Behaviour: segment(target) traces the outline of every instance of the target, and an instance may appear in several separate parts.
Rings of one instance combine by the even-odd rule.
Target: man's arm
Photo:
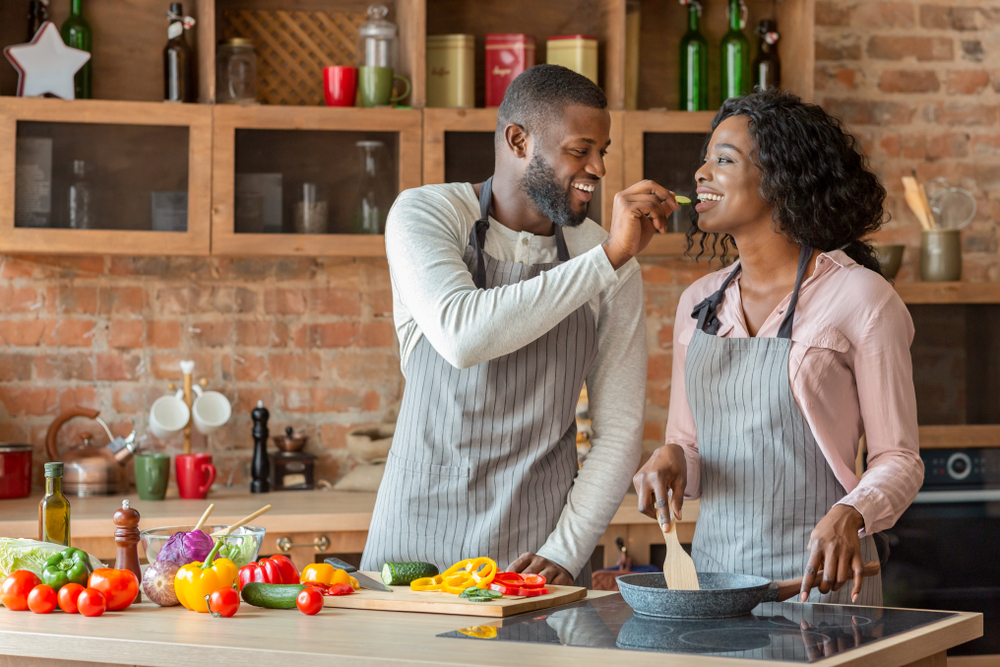
[[[409,191],[402,194],[391,210],[386,224],[386,246],[389,263],[399,295],[423,334],[442,357],[457,368],[467,368],[518,350],[540,337],[593,297],[619,281],[604,250],[600,246],[534,278],[511,285],[482,290],[476,287],[463,257],[468,241],[466,228],[459,213],[446,198],[430,193]]]
[[[592,447],[572,486],[557,526],[537,554],[563,567],[575,577],[582,570],[619,507],[639,463],[644,416],[647,363],[646,323],[641,274],[637,262],[631,261],[622,268],[622,285],[601,302],[598,336],[599,352],[587,378],[589,410],[593,428]]]

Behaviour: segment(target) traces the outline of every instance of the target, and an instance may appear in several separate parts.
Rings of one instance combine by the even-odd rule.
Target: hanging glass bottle
[[[745,24],[747,8],[742,0],[729,0],[728,11],[729,29],[722,39],[721,46],[721,91],[722,101],[734,97],[738,97],[748,94],[751,88],[750,47],[749,41],[743,32]]]
[[[697,0],[680,0],[681,4],[688,7],[688,28],[681,41],[680,48],[680,98],[679,109],[687,111],[699,111],[708,109],[708,43],[700,31],[699,21],[702,10],[701,2]]]

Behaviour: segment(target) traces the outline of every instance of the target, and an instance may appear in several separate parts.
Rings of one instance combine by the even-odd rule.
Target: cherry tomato
[[[296,599],[296,605],[301,612],[308,615],[316,615],[323,607],[323,597],[321,593],[313,588],[309,587],[299,593]]]
[[[238,609],[240,604],[240,599],[236,590],[231,587],[222,587],[213,592],[209,597],[209,609],[214,617],[232,617]]]
[[[139,592],[139,582],[135,574],[128,570],[121,569],[99,568],[92,573],[88,581],[88,587],[96,589],[105,597],[108,611],[117,611],[124,610],[134,602]]]
[[[96,617],[101,615],[105,612],[107,605],[104,595],[98,590],[94,588],[87,588],[79,594],[77,601],[77,606],[80,613],[88,617]]]
[[[29,570],[17,570],[10,574],[4,581],[0,593],[0,601],[7,608],[13,611],[28,611],[28,597],[33,588],[41,584],[39,577]]]
[[[78,613],[78,608],[77,603],[80,595],[85,589],[81,584],[71,583],[60,588],[57,594],[58,605],[61,610],[66,613]]]
[[[27,603],[29,608],[33,613],[42,614],[46,614],[50,613],[56,608],[57,602],[56,590],[44,583],[33,588],[28,596]]]

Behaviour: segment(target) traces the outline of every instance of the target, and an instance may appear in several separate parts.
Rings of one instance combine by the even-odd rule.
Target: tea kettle
[[[127,438],[113,436],[104,421],[100,419],[98,410],[76,407],[59,414],[49,427],[46,436],[46,450],[50,461],[62,461],[64,465],[63,490],[66,495],[84,496],[97,495],[114,495],[126,493],[129,489],[125,465],[132,457],[136,450],[134,430]],[[81,435],[81,442],[69,449],[60,457],[57,442],[58,431],[64,423],[77,416],[87,417],[98,422],[108,435],[110,443],[103,447],[94,446],[92,434],[86,433]]]

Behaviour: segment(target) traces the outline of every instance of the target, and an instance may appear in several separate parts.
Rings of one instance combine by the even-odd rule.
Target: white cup
[[[193,404],[192,409],[194,425],[199,432],[205,435],[213,433],[229,421],[232,411],[230,401],[222,394],[215,391],[196,391],[198,395]]]
[[[165,439],[175,436],[182,431],[189,421],[191,413],[184,401],[174,395],[166,395],[156,399],[150,410],[149,429],[158,438]]]

